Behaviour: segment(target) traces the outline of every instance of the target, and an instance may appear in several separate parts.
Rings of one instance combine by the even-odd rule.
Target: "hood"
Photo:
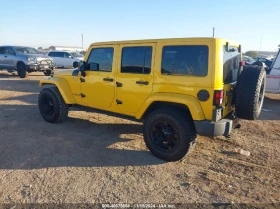
[[[72,76],[73,72],[74,71],[79,69],[75,68],[77,69],[73,68],[75,69],[70,69],[56,70],[52,71],[54,72],[54,78],[57,74],[59,76]]]
[[[36,60],[40,62],[41,61],[45,60],[49,60],[53,61],[53,58],[50,57],[46,55],[42,54],[20,54],[20,56],[23,56],[27,58],[36,58]]]
[[[50,58],[50,57],[44,54],[19,54],[22,56],[30,57],[34,57],[39,58],[37,57],[44,58]]]

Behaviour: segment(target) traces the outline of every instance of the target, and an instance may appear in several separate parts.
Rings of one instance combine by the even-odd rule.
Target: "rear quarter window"
[[[187,46],[164,46],[162,50],[162,54],[161,73],[167,75],[182,75],[203,76],[207,76],[208,72],[208,57],[209,51],[208,46],[199,45]]]
[[[238,72],[239,66],[240,61],[241,63],[241,55],[239,52],[237,47],[233,47],[231,46],[229,47],[229,51],[227,51],[225,45],[223,48],[223,80],[225,84],[235,82],[237,79]]]
[[[48,56],[52,57],[56,57],[54,55],[54,52],[50,52],[48,55]]]

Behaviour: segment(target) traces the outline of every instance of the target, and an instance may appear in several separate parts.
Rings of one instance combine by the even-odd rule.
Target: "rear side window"
[[[143,46],[139,47],[124,47],[122,50],[122,58],[121,69],[121,73],[141,74],[150,74],[151,70],[152,52],[152,47],[150,46]]]
[[[0,54],[4,54],[5,52],[5,47],[0,47]]]
[[[64,57],[64,54],[61,52],[50,52],[48,56],[53,57]]]
[[[114,48],[110,47],[106,48],[96,48],[92,49],[88,59],[89,69],[89,70],[96,71],[112,72],[112,68],[114,53]],[[97,70],[96,68],[92,68],[93,65],[94,67],[93,63],[98,65]]]
[[[223,51],[223,79],[225,84],[229,83],[234,82],[237,80],[238,71],[239,67],[239,63],[241,62],[241,55],[238,51],[238,49],[239,48],[230,46],[229,49],[229,51],[227,51],[225,45]]]
[[[54,52],[50,52],[48,55],[48,56],[53,57],[55,57],[55,53]]]
[[[162,52],[161,73],[167,75],[186,75],[203,76],[207,76],[208,70],[208,55],[209,53],[208,46],[201,45],[194,45],[192,46],[164,46]]]
[[[14,55],[15,55],[15,54],[14,50],[10,47],[6,47],[5,54]]]
[[[64,53],[62,52],[55,52],[55,56],[58,57],[64,58]]]

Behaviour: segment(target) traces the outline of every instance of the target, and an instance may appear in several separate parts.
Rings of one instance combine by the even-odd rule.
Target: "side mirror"
[[[81,71],[85,71],[86,70],[85,67],[85,62],[81,61],[78,63],[78,70]],[[75,66],[74,65],[74,67],[75,67]]]

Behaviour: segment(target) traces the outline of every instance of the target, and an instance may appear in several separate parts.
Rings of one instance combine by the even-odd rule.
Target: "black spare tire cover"
[[[235,102],[236,114],[238,118],[249,120],[255,120],[259,117],[262,107],[264,98],[266,82],[266,72],[264,67],[258,66],[244,66],[243,70],[239,76],[237,82],[235,92]]]

